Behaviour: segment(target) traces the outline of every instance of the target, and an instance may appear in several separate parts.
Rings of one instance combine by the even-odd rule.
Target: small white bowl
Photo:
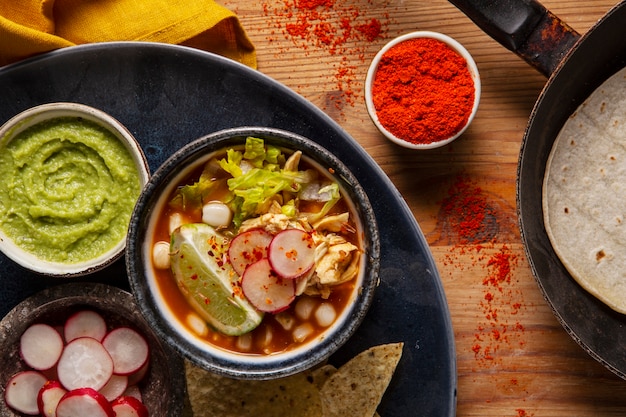
[[[388,43],[381,49],[373,59],[367,72],[365,84],[365,98],[367,110],[372,120],[381,133],[391,141],[403,147],[413,149],[431,149],[440,147],[450,143],[463,134],[472,121],[477,111],[480,99],[481,91],[481,84],[478,69],[475,62],[470,54],[459,42],[448,36],[440,33],[427,31],[418,31],[399,36]],[[395,46],[405,41],[417,38],[429,38],[441,41],[449,46],[465,59],[471,76],[474,83],[474,101],[470,115],[465,125],[452,136],[445,139],[438,140],[428,143],[416,143],[412,142],[407,139],[399,138],[389,131],[385,127],[379,120],[373,100],[372,91],[374,81],[379,64],[383,55]]]
[[[12,140],[29,128],[48,122],[52,123],[56,120],[68,118],[89,121],[110,132],[119,140],[130,155],[134,164],[139,180],[139,187],[137,198],[143,187],[149,179],[149,169],[147,161],[138,143],[129,131],[119,122],[105,112],[85,105],[74,103],[49,103],[25,110],[12,118],[0,127],[0,152],[6,152],[6,148]],[[111,247],[91,259],[75,262],[69,262],[53,260],[46,260],[32,252],[24,249],[19,242],[14,240],[6,234],[1,225],[7,219],[0,219],[0,250],[8,257],[23,267],[40,274],[61,277],[68,277],[81,276],[102,269],[121,257],[125,249],[126,233]],[[41,175],[41,184],[48,186],[44,181],[50,181],[50,176]],[[88,190],[88,183],[75,194],[85,194]],[[56,206],[50,205],[42,209],[55,213]],[[56,179],[61,179],[63,175],[59,169]],[[133,208],[131,206],[127,215],[129,220]],[[68,162],[76,164],[75,159]],[[31,205],[28,210],[33,210]],[[59,191],[64,187],[58,187]],[[66,189],[71,188],[66,185]]]

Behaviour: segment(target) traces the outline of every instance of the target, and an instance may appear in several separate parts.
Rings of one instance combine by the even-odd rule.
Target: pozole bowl
[[[158,334],[191,362],[214,373],[240,379],[272,379],[297,373],[324,361],[351,337],[366,315],[378,281],[379,259],[379,236],[373,211],[365,192],[349,169],[330,152],[311,140],[287,131],[261,127],[243,127],[220,131],[200,138],[177,151],[156,171],[139,198],[129,229],[126,259],[131,288],[144,315]],[[293,154],[297,151],[303,152],[299,161]]]
[[[108,266],[123,255],[130,216],[141,189],[149,177],[148,165],[142,150],[133,136],[121,123],[105,112],[83,104],[62,102],[45,104],[28,109],[16,115],[0,127],[0,234],[0,250],[18,264],[37,273],[59,277],[72,277],[85,275]]]
[[[0,378],[0,389],[3,394],[0,403],[0,416],[25,416],[7,404],[18,397],[19,392],[8,393],[10,382],[23,373],[32,381],[54,381],[66,383],[67,369],[61,364],[67,362],[63,355],[74,364],[68,368],[80,368],[91,375],[99,362],[92,355],[86,360],[79,355],[74,356],[69,353],[81,348],[81,342],[87,339],[95,344],[96,334],[75,331],[90,322],[89,330],[105,330],[97,337],[103,347],[107,345],[106,339],[118,329],[131,329],[143,338],[147,344],[147,359],[137,371],[123,376],[111,376],[110,381],[116,381],[107,388],[99,388],[89,382],[89,387],[96,390],[111,402],[120,396],[132,396],[141,400],[150,416],[179,416],[183,410],[186,392],[184,362],[171,348],[157,337],[138,310],[130,293],[113,286],[83,282],[72,282],[48,288],[29,297],[13,308],[0,322],[0,348],[2,352]],[[61,358],[52,367],[44,366],[44,357],[52,352],[57,339],[61,341],[64,349]],[[83,390],[88,387],[62,386],[66,391]],[[38,347],[46,347],[46,353],[26,351]],[[99,371],[95,373],[100,378],[104,374]],[[93,323],[101,323],[102,327]],[[71,339],[74,345],[70,347]]]

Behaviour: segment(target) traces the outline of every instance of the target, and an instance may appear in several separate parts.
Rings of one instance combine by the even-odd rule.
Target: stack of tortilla
[[[597,88],[565,123],[554,144],[547,164],[543,187],[543,212],[546,231],[556,253],[573,278],[587,291],[616,311],[626,314],[626,69],[622,69]]]

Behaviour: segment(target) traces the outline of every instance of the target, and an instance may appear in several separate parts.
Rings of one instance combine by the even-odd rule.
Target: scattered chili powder
[[[492,203],[486,193],[470,178],[460,175],[455,180],[441,203],[440,217],[447,228],[442,232],[452,234],[454,241],[459,242],[448,253],[446,264],[455,266],[455,255],[473,254],[473,263],[485,271],[481,284],[485,287],[484,296],[478,303],[485,321],[479,324],[475,335],[472,350],[480,364],[486,365],[485,360],[492,361],[501,344],[512,344],[512,333],[520,333],[515,336],[521,346],[524,343],[520,336],[524,329],[523,325],[511,319],[524,307],[522,301],[515,299],[521,294],[514,287],[515,281],[512,273],[518,262],[518,256],[505,244],[498,243],[498,234],[500,230],[501,214],[496,210],[497,205]]]
[[[426,144],[447,139],[459,132],[468,122],[474,103],[475,93],[474,82],[465,59],[449,46],[440,40],[428,38],[416,38],[404,41],[392,47],[383,54],[374,77],[372,89],[372,98],[379,122],[390,132],[397,137],[416,144]]]
[[[448,195],[441,203],[441,211],[443,216],[451,221],[446,222],[453,228],[450,232],[454,234],[456,239],[462,245],[475,244],[475,249],[480,250],[480,242],[487,242],[492,240],[497,232],[496,215],[493,208],[488,204],[481,188],[471,180],[462,176],[458,176],[455,181],[448,191]]]
[[[318,60],[329,59],[331,71],[328,76],[334,84],[333,93],[327,95],[320,107],[326,111],[329,105],[341,111],[345,105],[354,106],[361,94],[364,75],[359,73],[359,64],[365,63],[367,58],[375,53],[375,47],[371,52],[367,46],[385,38],[390,21],[389,14],[385,10],[388,0],[382,2],[371,0],[357,2],[353,0],[263,0],[263,13],[268,25],[272,30],[267,40],[274,43],[280,36],[291,41],[292,45]],[[280,60],[286,51],[278,49],[275,57]],[[371,10],[362,9],[363,5],[377,6]]]
[[[444,198],[440,203],[439,223],[442,227],[441,234],[448,234],[451,242],[456,242],[445,256],[444,264],[460,270],[467,268],[465,261],[469,258],[471,262],[470,268],[478,268],[483,272],[481,280],[477,283],[485,289],[483,295],[478,302],[478,322],[469,348],[476,361],[477,366],[491,368],[500,365],[503,361],[497,356],[501,348],[513,349],[523,347],[526,343],[524,339],[524,327],[517,318],[519,312],[525,308],[521,291],[516,288],[515,269],[518,263],[518,255],[506,244],[498,242],[498,236],[507,223],[493,198],[480,187],[476,181],[465,175],[459,175],[450,186]],[[516,409],[517,417],[528,417],[533,416],[522,409]],[[519,388],[519,382],[515,377],[508,381],[509,386]],[[463,255],[463,263],[456,260]]]

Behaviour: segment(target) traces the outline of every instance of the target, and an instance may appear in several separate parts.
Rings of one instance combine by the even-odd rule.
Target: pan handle
[[[486,33],[505,47],[518,55],[544,75],[548,77],[556,70],[565,56],[579,39],[580,35],[536,0],[448,0],[464,13]]]

